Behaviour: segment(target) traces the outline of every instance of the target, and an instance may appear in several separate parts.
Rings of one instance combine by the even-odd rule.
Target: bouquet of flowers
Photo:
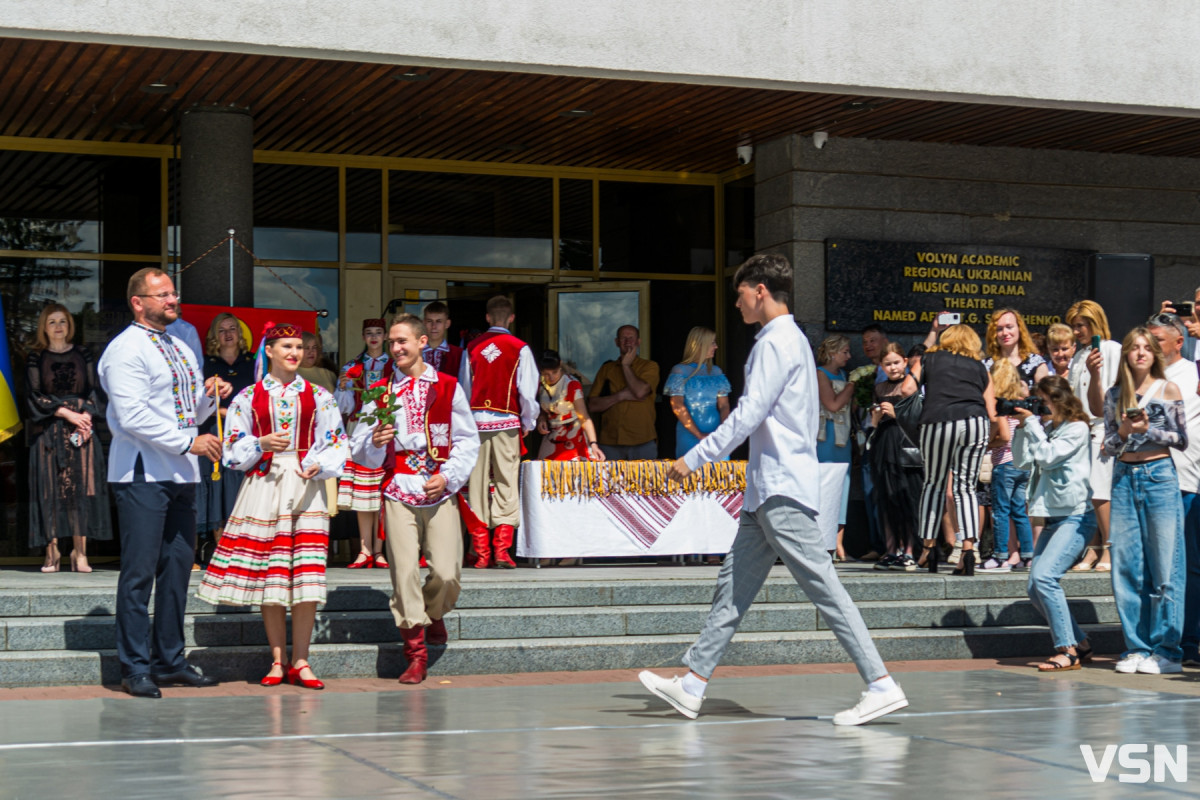
[[[363,422],[376,420],[382,425],[395,425],[397,411],[401,408],[397,396],[390,391],[390,386],[384,385],[365,390],[362,394],[362,402],[364,407],[371,402],[375,403],[376,407],[370,412],[361,412],[358,416],[358,421]]]
[[[849,381],[855,385],[853,397],[854,403],[861,409],[868,409],[874,402],[874,392],[877,368],[873,363],[858,367],[849,373]]]

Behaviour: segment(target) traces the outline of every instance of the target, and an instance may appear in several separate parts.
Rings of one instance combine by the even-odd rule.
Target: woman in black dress
[[[101,416],[103,395],[96,375],[94,358],[87,348],[72,344],[75,323],[69,311],[60,304],[47,304],[39,316],[33,348],[26,361],[27,408],[29,416],[25,429],[30,450],[29,475],[30,509],[29,547],[45,547],[44,573],[58,572],[60,561],[58,539],[72,536],[71,570],[90,573],[86,552],[87,538],[106,540],[112,538],[104,454],[100,441],[94,436],[94,421]]]
[[[232,385],[232,398],[254,382],[254,358],[243,335],[242,324],[234,314],[225,312],[217,315],[210,325],[205,341],[204,376],[206,380],[215,376]],[[202,535],[210,531],[214,532],[214,542],[218,540],[236,499],[245,474],[237,470],[221,468],[219,481],[213,481],[211,469],[202,469],[197,492],[197,532]],[[200,432],[216,434],[216,419],[214,415],[201,427]],[[222,405],[219,413],[224,417],[227,409]]]

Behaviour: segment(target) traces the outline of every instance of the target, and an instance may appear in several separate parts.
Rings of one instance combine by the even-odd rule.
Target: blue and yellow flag
[[[20,431],[22,426],[13,390],[14,386],[3,309],[4,305],[0,304],[0,442],[4,442]]]

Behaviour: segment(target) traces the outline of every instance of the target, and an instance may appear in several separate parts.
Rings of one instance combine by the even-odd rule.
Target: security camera
[[[826,143],[829,137],[828,133],[825,131],[815,131],[812,136],[813,145],[818,149],[822,149]]]
[[[736,148],[737,159],[739,164],[744,165],[752,162],[754,153],[754,147],[751,145],[743,145]]]

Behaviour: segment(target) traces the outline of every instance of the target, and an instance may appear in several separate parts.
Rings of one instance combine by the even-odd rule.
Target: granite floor
[[[911,671],[899,675],[912,707],[862,728],[834,728],[828,717],[856,700],[862,685],[854,674],[813,674],[715,679],[699,719],[688,722],[641,688],[631,672],[623,682],[340,693],[295,693],[229,697],[172,696],[156,701],[112,697],[74,700],[16,700],[0,706],[0,793],[3,797],[244,798],[572,798],[605,796],[715,798],[929,798],[963,795],[991,798],[1114,798],[1200,795],[1200,746],[1193,747],[1185,763],[1191,783],[1177,781],[1168,768],[1161,783],[1124,783],[1117,778],[1137,772],[1114,759],[1104,782],[1094,782],[1080,746],[1091,745],[1100,761],[1106,745],[1141,744],[1175,746],[1197,742],[1200,699],[1161,681],[1143,682],[1136,675],[1105,683],[1064,675],[1046,676],[997,668],[959,671]],[[1197,674],[1171,677],[1192,685]]]

